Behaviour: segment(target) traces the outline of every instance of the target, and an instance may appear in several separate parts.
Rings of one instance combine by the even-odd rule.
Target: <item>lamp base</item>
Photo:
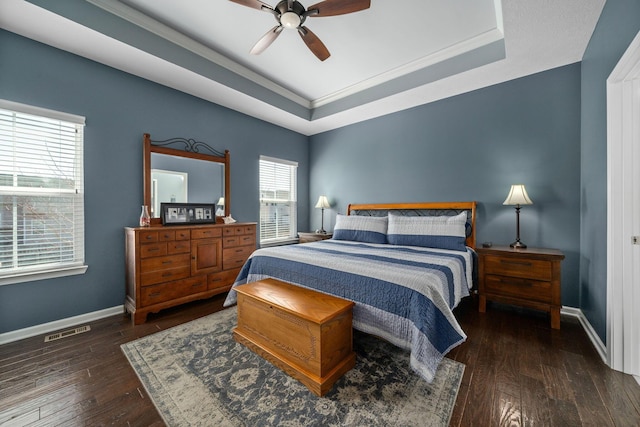
[[[519,240],[516,241],[510,244],[510,247],[516,249],[525,249],[528,247],[523,243]]]

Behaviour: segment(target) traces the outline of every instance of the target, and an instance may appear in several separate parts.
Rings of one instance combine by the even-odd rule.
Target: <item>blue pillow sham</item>
[[[387,231],[388,217],[355,216],[337,215],[337,216],[332,238],[336,240],[346,240],[370,243],[379,243],[383,244],[387,243]]]
[[[397,245],[404,245],[446,249],[462,251],[466,251],[466,230],[467,216],[466,212],[463,212],[455,216],[404,216],[389,214],[387,238],[389,243]]]

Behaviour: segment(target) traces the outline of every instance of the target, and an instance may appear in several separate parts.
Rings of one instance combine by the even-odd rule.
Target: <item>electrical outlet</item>
[[[632,236],[632,244],[636,245],[640,245],[640,236]]]

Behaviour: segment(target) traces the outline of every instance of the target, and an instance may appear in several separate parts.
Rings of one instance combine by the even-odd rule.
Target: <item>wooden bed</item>
[[[411,368],[428,381],[432,381],[438,365],[446,353],[467,339],[452,311],[462,298],[470,295],[474,275],[476,202],[471,202],[376,204],[350,204],[347,215],[338,218],[332,239],[297,245],[290,245],[257,249],[246,262],[236,280],[235,286],[271,278],[321,292],[354,302],[353,315],[353,328],[375,335],[411,352]],[[457,230],[454,237],[457,246],[451,247],[404,243],[391,237],[400,236],[397,224],[408,222],[418,229],[416,236],[432,238],[441,231],[428,224],[446,222],[453,219]],[[348,234],[353,230],[343,227],[347,224],[364,224],[366,237],[380,234],[379,230],[368,230],[366,225],[385,223],[384,235],[388,240],[383,242],[359,239],[365,234]],[[237,303],[237,294],[232,287],[224,306]],[[448,238],[449,228],[445,225],[444,237]],[[432,218],[402,218],[398,217],[436,217]],[[414,237],[411,229],[408,236]]]
[[[369,204],[349,204],[347,208],[347,215],[355,214],[356,215],[376,215],[373,213],[390,212],[388,211],[401,212],[406,215],[449,215],[453,212],[469,211],[468,220],[471,226],[470,234],[467,236],[466,245],[471,248],[476,248],[476,214],[477,202],[471,201],[469,202],[429,202],[407,203]]]

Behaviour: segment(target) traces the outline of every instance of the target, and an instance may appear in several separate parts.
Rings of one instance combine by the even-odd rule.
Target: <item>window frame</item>
[[[76,195],[79,191],[82,202],[81,209],[82,215],[81,228],[74,240],[74,251],[80,252],[72,262],[52,264],[36,265],[16,268],[4,273],[0,270],[0,286],[5,285],[84,274],[88,268],[86,264],[84,218],[85,214],[84,197],[84,134],[85,118],[76,115],[0,99],[0,108],[15,113],[36,116],[49,120],[55,120],[75,125],[77,130],[79,125],[82,132],[82,138],[74,153],[80,152],[81,158],[76,160],[81,169],[80,173],[82,182],[80,189],[75,189]],[[16,187],[18,190],[12,195],[19,196],[25,192]],[[81,248],[76,244],[81,240]]]
[[[297,242],[297,220],[298,212],[297,189],[297,174],[298,162],[272,157],[260,155],[259,162],[259,216],[260,233],[259,238],[261,247],[268,246],[272,246]],[[278,198],[270,199],[263,198],[263,184],[261,174],[262,162],[267,162],[283,166],[290,167],[289,197],[286,202],[290,204],[289,209],[289,225],[290,234],[284,237],[279,237],[263,239],[263,202],[266,200],[272,200],[277,203]]]

